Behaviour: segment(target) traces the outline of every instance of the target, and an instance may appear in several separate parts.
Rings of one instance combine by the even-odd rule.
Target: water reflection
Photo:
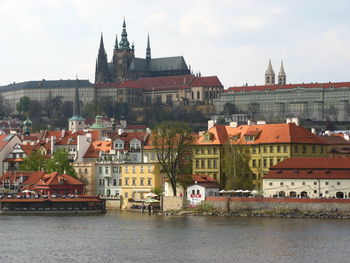
[[[344,220],[290,219],[205,217],[158,216],[143,214],[119,212],[98,216],[72,216],[47,217],[35,216],[0,216],[0,237],[3,242],[0,249],[0,262],[135,262],[276,262],[348,262],[350,238],[349,222]]]

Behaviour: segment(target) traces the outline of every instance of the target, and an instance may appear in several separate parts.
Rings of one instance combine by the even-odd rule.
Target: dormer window
[[[250,135],[246,135],[245,137],[244,135],[245,141],[249,142],[250,141],[254,141],[255,140],[255,136]]]

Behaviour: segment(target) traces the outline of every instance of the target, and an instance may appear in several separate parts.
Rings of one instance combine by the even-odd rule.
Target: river
[[[162,216],[123,212],[117,212],[96,216],[0,216],[0,263],[25,262],[162,262],[170,263],[175,262],[269,262],[349,262],[350,254],[350,220],[314,219],[245,218],[225,217],[199,217]]]

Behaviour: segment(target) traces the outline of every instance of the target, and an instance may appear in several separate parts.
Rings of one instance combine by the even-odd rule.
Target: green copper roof
[[[103,124],[99,123],[94,123],[94,124],[90,126],[90,128],[95,129],[103,129],[107,127]]]
[[[23,123],[24,126],[31,126],[32,124],[32,123],[29,119],[28,117]]]
[[[85,118],[79,115],[75,115],[73,116],[68,120],[71,121],[84,121],[85,119]]]

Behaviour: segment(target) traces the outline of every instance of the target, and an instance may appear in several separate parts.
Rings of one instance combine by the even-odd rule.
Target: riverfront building
[[[250,157],[249,166],[254,175],[256,185],[259,190],[261,188],[262,178],[269,170],[269,168],[286,159],[292,157],[319,157],[326,156],[330,153],[326,150],[330,143],[308,130],[293,123],[286,124],[272,124],[250,125],[243,125],[235,127],[217,125],[205,132],[196,141],[193,150],[193,161],[192,165],[194,174],[205,174],[210,176],[219,182],[224,186],[225,177],[223,160],[225,154],[224,145],[228,143],[241,145],[249,147]],[[348,142],[343,142],[348,146]]]
[[[263,193],[264,197],[303,197],[318,198],[322,197],[327,198],[350,198],[350,158],[331,158],[319,157],[305,158],[300,157],[296,158],[290,158],[270,168],[270,171],[263,177]]]

